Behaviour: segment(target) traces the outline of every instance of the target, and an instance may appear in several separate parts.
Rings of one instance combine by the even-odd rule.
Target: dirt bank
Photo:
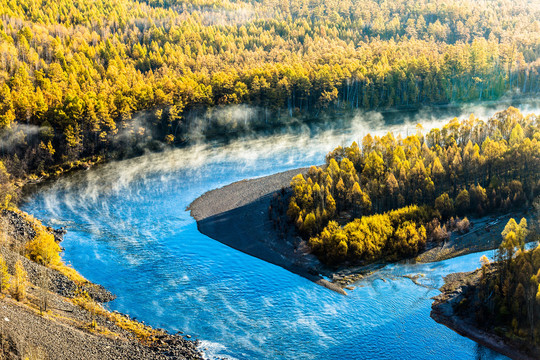
[[[498,248],[502,240],[501,233],[511,217],[519,221],[524,216],[530,224],[532,214],[525,211],[513,211],[506,214],[489,216],[485,216],[480,218],[470,218],[471,223],[471,227],[470,231],[464,234],[460,234],[457,232],[453,232],[449,240],[418,255],[415,260],[423,263],[432,262],[436,262],[472,253],[486,251]]]
[[[347,294],[340,286],[326,280],[321,275],[327,276],[332,273],[319,262],[315,256],[309,253],[301,238],[296,235],[293,228],[282,233],[276,231],[268,214],[268,210],[275,193],[280,193],[282,188],[288,188],[292,177],[300,173],[306,173],[308,168],[300,168],[256,179],[239,181],[221,188],[207,192],[193,202],[188,208],[195,219],[200,232],[226,245],[250,255],[279,266],[337,292]]]
[[[196,344],[179,336],[164,334],[156,335],[155,345],[146,345],[136,339],[133,334],[119,327],[105,317],[99,316],[95,317],[97,324],[95,329],[89,327],[92,317],[89,312],[54,294],[49,295],[49,310],[42,314],[30,305],[39,295],[39,290],[35,287],[29,291],[29,303],[23,304],[8,297],[0,299],[0,340],[2,345],[0,353],[0,357],[10,359],[63,359],[67,360],[112,359],[202,359],[201,355],[196,348]]]

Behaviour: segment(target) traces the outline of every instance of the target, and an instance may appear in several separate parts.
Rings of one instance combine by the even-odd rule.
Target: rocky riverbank
[[[119,313],[107,311],[103,303],[113,300],[115,296],[101,286],[90,282],[80,276],[74,269],[61,265],[47,267],[32,261],[22,255],[26,250],[26,244],[36,236],[36,226],[43,226],[20,211],[3,209],[0,213],[0,253],[6,264],[9,274],[14,275],[16,262],[20,261],[27,273],[26,296],[18,301],[7,290],[0,294],[0,358],[13,359],[126,359],[202,359],[202,355],[197,348],[197,342],[188,340],[179,334],[171,335],[160,329],[155,329]],[[63,231],[49,228],[43,230],[52,234],[57,242],[62,241]]]
[[[477,270],[473,272],[450,274],[444,278],[445,283],[441,289],[441,294],[433,298],[434,302],[432,306],[431,317],[436,321],[448,327],[456,332],[500,353],[513,359],[520,360],[529,360],[540,359],[540,349],[526,351],[517,343],[497,335],[487,329],[483,329],[476,323],[475,316],[475,308],[461,309],[460,304],[467,298],[475,297],[476,285],[480,280],[481,270]]]

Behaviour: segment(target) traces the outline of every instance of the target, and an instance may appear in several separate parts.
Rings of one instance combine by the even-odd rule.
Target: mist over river
[[[461,113],[425,110],[420,112],[387,116],[376,113],[361,114],[336,126],[295,126],[272,135],[255,135],[225,143],[204,143],[108,164],[64,178],[42,187],[27,198],[22,208],[52,227],[67,226],[63,258],[87,278],[104,286],[118,296],[108,307],[172,332],[182,331],[199,339],[208,358],[222,357],[246,359],[505,359],[495,353],[435,322],[429,315],[433,296],[438,295],[445,274],[477,269],[482,252],[432,264],[393,264],[362,281],[345,297],[283,269],[237,251],[199,233],[195,222],[185,209],[192,201],[205,192],[241,179],[257,177],[300,167],[323,163],[325,154],[338,145],[348,145],[354,140],[359,142],[365,133],[414,133],[416,122],[422,122],[424,129],[438,126],[456,116],[468,117],[471,112],[484,119],[509,104],[461,109]],[[516,105],[523,113],[538,112],[538,103]],[[418,285],[402,275],[424,273],[419,281],[425,286]],[[484,254],[492,258],[493,251]]]

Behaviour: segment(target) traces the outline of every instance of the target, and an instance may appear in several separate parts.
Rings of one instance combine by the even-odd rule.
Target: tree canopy
[[[362,141],[362,148],[354,141],[350,147],[339,147],[330,152],[323,167],[311,167],[305,176],[301,174],[294,177],[291,183],[293,194],[289,205],[288,214],[303,235],[311,238],[312,249],[325,260],[338,262],[353,253],[355,261],[395,255],[413,255],[424,247],[427,227],[429,238],[445,238],[440,224],[458,215],[472,214],[477,215],[530,205],[540,192],[540,124],[536,115],[523,116],[517,109],[511,107],[484,121],[472,116],[461,121],[454,119],[440,129],[434,128],[425,134],[419,133],[405,137],[389,133],[382,137],[366,135]],[[427,209],[412,211],[416,215],[403,220],[410,223],[393,223],[386,235],[362,236],[375,244],[381,239],[375,256],[363,246],[350,246],[360,225],[370,228],[387,227],[382,219],[397,210],[407,212],[416,205],[425,205]],[[523,235],[511,229],[505,235],[513,248],[523,243]],[[467,231],[469,221],[452,222],[460,232]],[[336,250],[341,241],[348,245],[347,252],[342,245]],[[309,215],[309,225],[301,221]],[[428,226],[434,218],[437,222]]]

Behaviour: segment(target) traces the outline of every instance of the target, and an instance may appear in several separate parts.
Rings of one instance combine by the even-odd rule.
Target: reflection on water
[[[260,176],[301,166],[321,163],[326,152],[336,146],[358,140],[365,131],[383,132],[390,127],[396,132],[407,133],[415,124],[388,124],[379,116],[369,114],[342,125],[341,129],[305,129],[284,134],[233,142],[226,145],[201,145],[109,164],[59,181],[44,188],[27,200],[23,208],[54,227],[67,226],[68,232],[62,245],[66,250],[63,257],[89,279],[104,285],[119,297],[108,306],[173,332],[181,330],[200,339],[208,358],[223,356],[240,359],[484,359],[503,358],[433,321],[429,316],[433,296],[437,295],[443,276],[451,272],[472,270],[479,267],[480,253],[432,264],[392,264],[362,281],[349,296],[341,296],[280,268],[227,247],[199,233],[194,222],[185,209],[193,200],[204,192],[244,178]],[[417,285],[403,275],[423,274]],[[424,128],[439,125],[434,120]]]

